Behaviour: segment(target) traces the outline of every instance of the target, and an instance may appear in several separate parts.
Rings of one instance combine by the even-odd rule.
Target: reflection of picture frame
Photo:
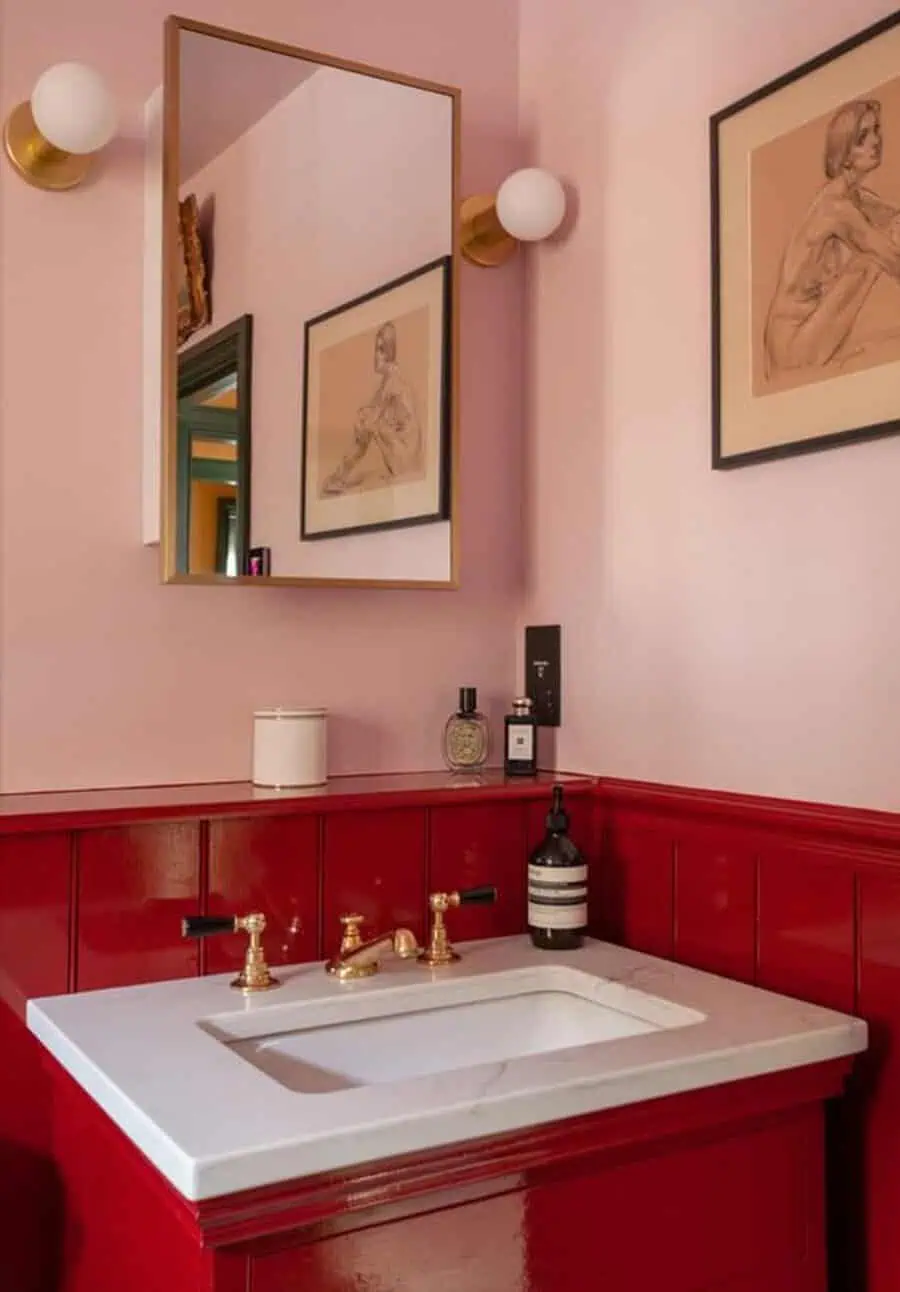
[[[450,257],[443,257],[305,323],[305,340],[300,523],[301,538],[310,540],[424,524],[448,519],[450,490]]]
[[[713,468],[726,468],[850,443],[900,431],[900,12],[871,27],[715,115],[711,121],[713,369]]]
[[[206,282],[206,264],[199,228],[199,212],[196,196],[190,195],[179,203],[178,251],[177,344],[182,345],[196,330],[210,322],[209,300]]]

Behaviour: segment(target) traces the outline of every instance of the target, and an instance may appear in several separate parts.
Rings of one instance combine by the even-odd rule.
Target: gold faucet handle
[[[261,939],[266,926],[265,914],[254,912],[244,916],[189,916],[182,919],[182,937],[198,938],[226,932],[246,932],[249,936],[243,969],[231,985],[247,993],[266,990],[280,985],[279,980],[272,975],[265,960]]]
[[[350,913],[339,916],[343,932],[339,951],[343,953],[354,950],[361,946],[363,941],[360,931],[361,926],[366,922],[366,917],[358,913]]]
[[[453,949],[448,936],[443,914],[452,907],[471,904],[493,903],[497,897],[497,889],[492,886],[483,886],[476,888],[450,892],[434,892],[429,895],[429,905],[432,915],[432,923],[428,946],[417,956],[419,961],[431,967],[436,967],[448,965],[460,959],[459,954]]]

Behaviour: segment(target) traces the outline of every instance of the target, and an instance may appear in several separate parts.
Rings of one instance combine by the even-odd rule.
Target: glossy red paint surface
[[[163,820],[212,818],[230,814],[274,816],[428,805],[519,800],[525,801],[545,792],[558,780],[566,784],[570,794],[590,795],[596,782],[594,777],[540,771],[534,778],[506,778],[498,769],[486,769],[463,780],[460,776],[445,772],[401,773],[333,777],[323,786],[278,790],[268,789],[244,782],[139,787],[119,789],[0,795],[0,834],[132,824],[144,820]]]
[[[512,803],[439,807],[430,812],[431,832],[428,883],[429,891],[450,891],[491,884],[497,888],[498,896],[494,904],[464,906],[449,912],[446,918],[451,942],[505,935],[524,931],[526,918],[526,836],[524,803]]]
[[[758,980],[761,985],[850,1013],[855,1008],[855,892],[854,869],[843,859],[829,864],[828,853],[770,847],[760,859],[759,888],[760,915]]]
[[[63,1200],[58,1175],[51,1153],[51,1085],[43,1066],[44,1051],[17,1014],[6,1003],[0,1002],[0,1203],[0,1286],[4,1292],[56,1292],[59,1257],[57,1237],[61,1224]]]
[[[879,871],[863,872],[859,877],[859,1010],[870,1022],[873,1044],[862,1074],[860,1106],[866,1151],[860,1155],[864,1174],[865,1221],[870,1240],[868,1252],[868,1292],[893,1292],[900,1287],[900,1245],[896,1238],[900,1204],[900,875]]]
[[[419,828],[406,824],[421,813],[425,838],[424,890],[494,881],[502,890],[499,906],[450,912],[454,939],[524,928],[524,859],[539,835],[553,777],[505,785],[495,774],[471,789],[437,773],[434,777],[357,777],[293,798],[243,786],[180,787],[88,794],[0,796],[0,994],[22,1011],[25,996],[66,988],[84,988],[196,973],[197,946],[180,940],[180,915],[204,907],[207,877],[223,902],[243,896],[302,903],[298,956],[312,955],[309,933],[373,880],[377,921],[413,901]],[[831,1222],[838,1292],[900,1292],[900,1260],[892,1236],[899,1198],[895,1146],[900,1136],[900,1006],[900,860],[900,816],[624,782],[578,779],[567,783],[573,837],[595,839],[591,870],[592,928],[601,936],[743,977],[748,976],[748,866],[755,871],[752,970],[762,985],[863,1014],[873,1022],[874,1053],[847,1097],[829,1113],[833,1192]],[[0,1022],[4,1062],[0,1067],[0,1141],[24,1186],[0,1204],[0,1253],[32,1251],[31,1269],[14,1268],[23,1292],[59,1292],[46,1278],[50,1255],[25,1235],[45,1234],[60,1196],[46,1157],[46,1091],[35,1076],[36,1045],[11,1015]],[[314,900],[310,878],[281,868],[285,838],[299,838],[304,828],[325,842]],[[288,833],[242,830],[250,817],[257,823],[279,821]],[[216,1255],[222,1279],[236,1277],[231,1256]],[[297,908],[287,904],[280,917],[282,931],[291,929]],[[773,1273],[766,1292],[781,1290],[783,1276]],[[273,946],[273,960],[287,951],[284,936]],[[740,1278],[728,1292],[756,1288]],[[240,1278],[227,1292],[247,1292]],[[360,858],[378,857],[371,872]]]
[[[189,976],[198,973],[198,946],[181,937],[181,918],[198,910],[200,873],[200,824],[186,822],[174,824],[155,824],[80,832],[77,838],[78,878],[77,910],[76,987],[78,991]]]
[[[257,911],[264,912],[267,922],[264,943],[267,959],[273,965],[315,960],[319,952],[319,823],[315,816],[231,818],[209,822],[207,913],[243,915]],[[248,943],[244,934],[214,936],[205,940],[205,972],[217,973],[240,969]]]
[[[69,928],[71,861],[71,841],[65,832],[18,837],[0,837],[0,997],[20,1012],[24,1012],[24,1002],[30,997],[61,993],[67,991],[69,968]]]
[[[421,943],[426,934],[427,876],[427,813],[422,809],[391,809],[380,813],[338,814],[329,817],[324,821],[323,910],[323,955],[330,956],[339,948],[341,937],[340,915],[360,913],[367,919],[361,933],[365,939],[402,925],[411,928]]]
[[[676,960],[731,978],[752,982],[755,975],[756,911],[757,870],[755,850],[745,844],[724,839],[705,831],[692,838],[680,840],[675,845],[673,950]]]
[[[90,1099],[47,1057],[44,1064],[53,1088],[52,1147],[64,1203],[53,1230],[44,1234],[44,1244],[56,1250],[56,1276],[43,1292],[213,1292],[209,1259],[192,1236],[188,1206],[173,1206],[174,1197],[165,1182]]]
[[[612,817],[605,833],[602,861],[600,935],[627,946],[664,957],[672,957],[674,939],[674,840],[671,833],[634,821],[628,815],[622,818]]]
[[[199,1204],[185,1203],[57,1065],[47,1060],[54,1093],[54,1142],[66,1195],[59,1292],[292,1292],[421,1292],[422,1287],[484,1292],[583,1292],[601,1260],[607,1292],[766,1292],[782,1287],[799,1292],[824,1292],[821,1101],[840,1088],[847,1064],[821,1065],[480,1141]],[[656,1240],[646,1241],[650,1216]]]
[[[815,805],[605,780],[597,787],[603,822],[603,865],[620,903],[616,913],[617,940],[646,949],[665,941],[664,929],[648,939],[647,928],[666,908],[666,855],[671,848],[676,900],[672,910],[672,957],[750,978],[747,941],[748,867],[754,866],[756,878],[753,973],[760,986],[864,1016],[872,1024],[873,1054],[860,1064],[847,1095],[828,1112],[829,1230],[833,1292],[900,1292],[900,1261],[889,1218],[900,1208],[900,1180],[894,1146],[900,1139],[900,1068],[893,1057],[900,1045],[900,981],[893,978],[892,962],[900,964],[900,862],[895,848],[900,838],[900,816]],[[715,902],[716,871],[729,892],[742,894],[729,936],[709,904]],[[692,846],[685,879],[685,842]],[[735,955],[730,972],[722,958]]]

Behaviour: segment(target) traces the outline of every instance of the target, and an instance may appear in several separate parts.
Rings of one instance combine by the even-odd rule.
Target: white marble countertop
[[[281,989],[246,997],[230,989],[231,974],[33,1000],[28,1005],[28,1026],[47,1049],[185,1198],[199,1200],[409,1152],[432,1148],[856,1053],[867,1047],[864,1021],[591,939],[577,952],[549,953],[536,950],[524,936],[461,945],[462,961],[439,971],[387,958],[372,978],[345,984],[323,973],[322,963],[280,968]],[[640,1020],[641,1033],[466,1066],[452,1045],[452,1009],[441,1015],[440,1034],[449,1037],[447,1069],[396,1080],[350,1083],[315,1094],[290,1088],[241,1056],[242,1038],[285,1034],[350,1019],[423,1014],[419,1011],[493,997],[504,973],[504,998],[549,991],[569,993],[606,1006],[606,1014]],[[566,1013],[551,1004],[548,1019]]]

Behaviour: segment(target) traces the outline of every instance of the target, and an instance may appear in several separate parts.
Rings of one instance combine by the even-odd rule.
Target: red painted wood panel
[[[319,953],[319,819],[315,816],[261,817],[216,820],[210,822],[207,913],[243,915],[260,910],[267,918],[264,946],[268,962],[273,965],[315,960]],[[205,969],[210,974],[239,969],[243,962],[247,944],[246,934],[210,936],[205,943]]]
[[[433,809],[430,815],[429,891],[451,891],[488,884],[496,885],[499,897],[494,904],[465,906],[447,913],[447,923],[451,942],[524,932],[526,924],[526,874],[527,858],[524,803],[508,803]]]
[[[725,1292],[740,1286],[770,1292],[772,1285],[825,1292],[821,1207],[814,1200],[821,1166],[819,1110],[813,1107],[779,1118],[773,1124],[737,1131],[717,1142],[651,1148],[638,1159],[599,1164],[590,1158],[507,1179],[510,1192],[446,1207],[394,1223],[369,1226],[253,1259],[253,1292],[382,1292],[419,1292],[423,1287],[481,1292],[583,1292],[595,1284],[613,1292]]]
[[[852,862],[829,863],[827,854],[768,846],[759,860],[759,949],[758,981],[759,985],[851,1013],[855,1003],[855,977],[854,954],[855,926],[854,872]]]
[[[65,1200],[54,1234],[58,1245],[58,1277],[40,1292],[212,1292],[210,1256],[193,1239],[189,1227],[191,1220],[189,1204],[173,1205],[176,1197],[165,1181],[124,1138],[119,1130],[52,1060],[46,1060],[53,1084],[52,1137],[61,1190]]]
[[[723,838],[713,832],[698,832],[688,839],[678,839],[675,848],[674,957],[681,962],[735,979],[752,982],[755,976],[756,922],[756,855],[753,847]]]
[[[399,926],[410,927],[422,944],[426,934],[426,812],[420,809],[346,814],[330,817],[325,822],[323,879],[323,955],[333,955],[339,947],[341,936],[340,915],[357,912],[366,917],[361,936],[367,938]]]
[[[585,1274],[603,1261],[603,1286],[611,1292],[763,1292],[789,1287],[795,1292],[824,1292],[821,1190],[821,1102],[839,1089],[847,1065],[831,1063],[639,1104],[526,1131],[384,1161],[194,1205],[184,1201],[58,1065],[47,1059],[53,1094],[53,1139],[65,1201],[57,1292],[286,1292],[420,1292],[420,1288],[459,1288],[469,1292],[585,1292]],[[246,1258],[253,1264],[242,1282],[239,1267]],[[652,1217],[655,1241],[647,1242],[648,1216]]]
[[[70,840],[65,833],[0,838],[0,1064],[0,1286],[13,1292],[43,1292],[51,1287],[58,1269],[52,1236],[59,1219],[61,1200],[50,1152],[49,1120],[50,1092],[41,1064],[42,1047],[27,1031],[23,1018],[28,997],[61,993],[67,990],[69,941]]]
[[[0,838],[0,996],[22,1015],[28,998],[66,992],[68,979],[70,872],[70,837],[63,833]]]
[[[896,1292],[900,1285],[900,1247],[896,1235],[900,1204],[900,966],[900,876],[883,873],[862,873],[859,878],[859,1011],[871,1024],[871,1050],[863,1070],[861,1110],[868,1151],[864,1155],[864,1195],[866,1207],[866,1227],[869,1235],[867,1292]]]
[[[61,1224],[63,1201],[57,1170],[52,1159],[50,1130],[51,1088],[42,1064],[43,1048],[27,1030],[24,1021],[7,1004],[0,1002],[0,1195],[0,1286],[4,1292],[56,1292],[60,1256],[55,1239]]]
[[[85,990],[190,976],[198,972],[198,943],[181,939],[181,917],[199,909],[199,824],[191,823],[143,825],[86,832],[78,835],[78,929],[76,975],[77,990]]]
[[[616,817],[606,826],[602,853],[600,898],[601,910],[599,927],[604,936],[623,945],[664,957],[671,957],[673,952],[673,930],[674,842],[671,832],[638,824],[627,817]]]

